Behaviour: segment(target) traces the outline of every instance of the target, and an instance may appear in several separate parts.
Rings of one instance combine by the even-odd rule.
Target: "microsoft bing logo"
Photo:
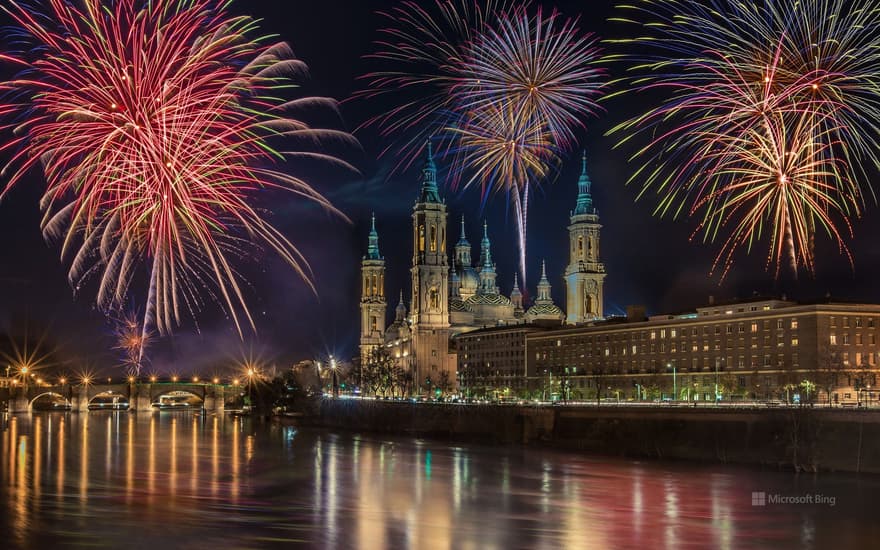
[[[762,491],[763,492],[752,492],[751,496],[751,500],[752,506],[766,506],[766,493]]]

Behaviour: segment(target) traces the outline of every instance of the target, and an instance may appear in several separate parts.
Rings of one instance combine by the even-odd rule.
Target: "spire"
[[[491,244],[488,235],[487,222],[484,220],[484,228],[483,237],[481,241],[481,247],[480,266],[481,270],[491,269],[493,268],[491,254]]]
[[[467,240],[466,236],[465,227],[465,219],[463,214],[461,218],[460,231],[460,236],[459,240],[457,244],[459,246],[468,246],[471,244]]]
[[[401,288],[400,292],[400,296],[398,306],[397,304],[395,312],[396,314],[396,320],[401,322],[405,320],[406,314],[406,307],[404,303],[403,292]]]
[[[537,287],[538,291],[536,300],[535,301],[536,304],[552,304],[551,290],[551,286],[546,274],[546,268],[545,261],[542,259],[542,272],[540,280]]]
[[[426,160],[422,172],[422,181],[419,202],[424,203],[441,203],[436,181],[436,166],[433,157],[432,145],[430,139],[427,142],[427,153]]]
[[[578,193],[576,207],[573,213],[574,215],[591,214],[595,214],[595,209],[593,206],[591,194],[591,181],[587,173],[587,168],[586,151],[584,151],[582,157],[582,170],[578,182]]]
[[[517,274],[518,273],[514,272],[514,281],[512,290],[510,294],[510,299],[514,306],[516,315],[521,316],[523,309],[523,297],[519,287],[518,282]]]
[[[375,214],[371,213],[371,229],[369,234],[367,259],[374,260],[381,259],[378,244],[378,234],[375,225]]]
[[[522,295],[521,291],[518,284],[518,279],[516,271],[514,274],[514,280],[513,287],[511,293],[511,298],[517,296],[521,297]]]

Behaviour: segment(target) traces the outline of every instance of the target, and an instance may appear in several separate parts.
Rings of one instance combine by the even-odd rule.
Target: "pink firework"
[[[119,307],[141,265],[147,265],[149,288],[143,332],[152,325],[163,334],[180,321],[183,312],[195,315],[208,296],[226,310],[240,332],[242,320],[252,325],[235,262],[259,245],[275,251],[311,286],[308,264],[287,237],[269,224],[254,204],[255,194],[266,189],[284,189],[335,212],[331,204],[303,179],[272,168],[290,156],[316,158],[349,168],[349,164],[322,152],[320,144],[330,139],[356,145],[355,139],[343,131],[315,128],[298,118],[302,112],[318,108],[335,109],[335,102],[325,98],[276,99],[308,70],[285,43],[268,44],[256,38],[257,25],[251,18],[230,16],[225,10],[228,3],[210,0],[164,1],[124,0],[87,0],[77,3],[49,0],[46,13],[35,13],[18,4],[3,8],[17,23],[28,50],[4,55],[0,59],[22,67],[22,73],[0,85],[7,99],[0,107],[14,136],[0,150],[14,153],[6,168],[6,191],[34,167],[42,168],[48,186],[42,199],[44,235],[61,242],[62,257],[70,260],[69,279],[77,289],[92,274],[98,279],[97,303],[107,311]],[[295,151],[276,150],[279,141]]]

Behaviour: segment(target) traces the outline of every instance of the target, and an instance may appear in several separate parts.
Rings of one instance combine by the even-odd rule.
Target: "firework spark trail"
[[[91,275],[98,275],[98,306],[111,311],[123,302],[141,263],[147,262],[150,286],[144,331],[152,324],[162,334],[180,321],[184,310],[194,317],[208,296],[226,310],[240,332],[243,321],[253,326],[234,261],[253,254],[254,245],[262,245],[278,253],[313,289],[306,261],[286,237],[266,221],[253,202],[260,189],[281,189],[342,215],[302,178],[271,168],[287,158],[314,159],[355,171],[349,164],[322,150],[327,143],[356,147],[356,140],[344,131],[311,127],[301,116],[317,108],[336,110],[335,101],[325,98],[278,99],[308,72],[285,43],[265,44],[265,38],[250,38],[259,31],[253,19],[228,15],[226,2],[203,0],[164,2],[86,0],[78,5],[52,0],[43,14],[16,3],[3,8],[15,21],[28,49],[2,55],[2,60],[22,67],[21,74],[0,84],[0,114],[10,120],[4,128],[14,135],[0,149],[13,155],[3,172],[8,179],[4,194],[32,168],[42,167],[48,185],[42,200],[44,235],[61,242],[62,257],[70,259],[69,279],[78,290]],[[279,152],[273,144],[276,140],[292,150]]]
[[[732,237],[724,242],[715,264],[728,273],[736,247],[751,248],[767,224],[772,225],[769,263],[776,263],[776,276],[785,257],[796,276],[799,266],[814,272],[813,235],[817,220],[848,257],[842,224],[849,228],[849,217],[858,216],[867,190],[864,165],[880,166],[876,145],[880,110],[880,53],[874,44],[880,32],[880,9],[871,2],[836,0],[825,2],[776,3],[770,0],[754,3],[720,0],[707,7],[696,2],[643,0],[620,8],[622,15],[615,20],[642,26],[640,38],[615,41],[640,52],[609,55],[607,59],[629,62],[631,74],[617,82],[630,91],[664,93],[661,104],[613,128],[609,133],[623,134],[617,146],[639,139],[648,141],[632,155],[641,165],[628,180],[641,182],[640,197],[651,190],[658,195],[657,215],[698,215],[705,240],[714,241],[721,227],[737,222]],[[753,177],[751,187],[731,186],[739,169]],[[774,185],[762,186],[756,183],[773,165],[777,170]],[[765,208],[744,208],[742,198],[766,197]],[[802,166],[783,163],[782,153]],[[792,150],[792,140],[804,148]]]

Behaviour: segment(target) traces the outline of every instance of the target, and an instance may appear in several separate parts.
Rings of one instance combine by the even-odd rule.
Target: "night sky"
[[[364,151],[346,157],[361,170],[363,178],[331,170],[315,174],[311,182],[353,220],[351,224],[299,203],[291,196],[273,206],[272,222],[299,246],[314,270],[318,296],[313,295],[292,272],[268,253],[244,271],[250,281],[249,300],[258,323],[256,335],[247,331],[243,343],[220,311],[209,305],[198,318],[198,327],[188,318],[175,333],[152,348],[152,370],[164,372],[206,372],[251,356],[282,365],[304,358],[354,355],[358,339],[359,260],[365,251],[370,212],[376,211],[381,250],[388,264],[386,289],[391,316],[401,287],[409,295],[410,211],[418,190],[418,169],[389,177],[390,167],[400,159],[376,156],[388,143],[369,130],[357,133]],[[623,185],[636,165],[627,163],[628,150],[612,150],[613,139],[602,135],[614,124],[636,113],[638,96],[603,103],[607,113],[591,122],[581,141],[586,150],[595,203],[602,221],[602,258],[607,268],[605,314],[624,314],[627,304],[644,304],[650,312],[676,312],[704,305],[711,294],[720,299],[742,298],[758,293],[812,301],[829,293],[833,299],[880,301],[880,291],[873,283],[880,257],[873,239],[879,229],[877,204],[868,204],[861,219],[853,220],[855,271],[824,235],[818,236],[816,277],[802,272],[798,279],[784,273],[778,281],[764,269],[765,243],[747,256],[744,251],[725,281],[709,274],[718,246],[690,240],[694,221],[652,218],[653,197],[634,201],[639,187]],[[39,231],[38,199],[42,189],[40,174],[35,174],[0,203],[0,317],[0,329],[30,324],[32,333],[42,333],[71,369],[82,365],[105,370],[116,363],[111,326],[92,305],[93,292],[74,297],[56,246],[46,244]],[[371,51],[377,28],[386,23],[374,11],[396,3],[372,0],[280,2],[276,0],[238,0],[232,9],[264,19],[261,28],[291,43],[297,56],[308,63],[312,77],[306,91],[345,100],[362,85],[355,78],[376,67],[362,57]],[[580,153],[569,156],[560,173],[535,196],[530,210],[528,244],[529,291],[533,295],[544,257],[557,305],[564,305],[563,271],[567,260],[567,215],[574,205]],[[458,240],[458,219],[465,214],[470,243],[478,245],[483,216],[488,219],[501,292],[509,295],[516,263],[513,225],[501,196],[491,201],[481,213],[478,190],[457,194],[444,190],[450,212],[449,242]],[[626,36],[634,30],[605,21],[614,12],[611,0],[549,2],[567,16],[581,16],[581,27],[608,39]],[[382,102],[346,101],[342,105],[345,127],[353,129],[383,108]],[[443,161],[438,160],[441,182],[445,177]]]

